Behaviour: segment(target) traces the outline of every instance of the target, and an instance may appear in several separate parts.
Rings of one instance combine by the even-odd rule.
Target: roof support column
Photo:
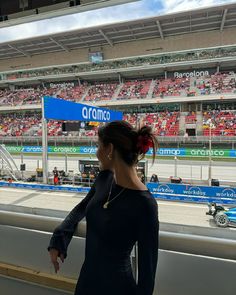
[[[226,18],[226,17],[228,10],[229,9],[225,9],[223,13],[221,24],[220,28],[220,32],[222,32],[223,31]]]
[[[120,84],[124,82],[123,81],[122,77],[120,73],[118,73],[119,82]]]
[[[161,25],[159,20],[156,20],[156,22],[161,38],[162,39],[164,39],[164,37]]]
[[[100,34],[101,34],[111,47],[115,46],[114,45],[113,43],[104,32],[100,29],[98,30]]]

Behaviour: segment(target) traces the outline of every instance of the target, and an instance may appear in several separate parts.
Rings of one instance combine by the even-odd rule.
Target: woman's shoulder
[[[158,206],[156,200],[152,194],[148,190],[146,191],[140,191],[137,193],[134,201],[136,209],[135,212],[137,220],[142,223],[151,222],[151,223],[154,222],[158,221]]]
[[[154,197],[148,189],[145,190],[133,190],[132,193],[135,200],[143,212],[144,211],[148,210],[147,211],[155,209],[156,211],[157,207],[157,203]]]

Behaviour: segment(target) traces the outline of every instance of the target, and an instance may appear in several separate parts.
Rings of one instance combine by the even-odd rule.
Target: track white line
[[[68,197],[72,196],[74,197],[77,193],[79,197],[80,196],[82,195],[80,193],[72,192],[68,193],[60,191],[40,191],[32,189],[27,190],[25,189],[7,188],[0,188],[0,194],[2,190],[3,191],[10,193],[24,193],[28,194],[32,193],[36,193],[40,195],[59,196],[57,197],[64,196]]]
[[[1,191],[12,192],[25,192],[23,193],[31,192],[35,192],[37,191],[32,189],[32,190],[21,189],[11,188],[5,188],[1,187],[0,189],[0,193]]]
[[[157,200],[157,203],[161,205],[168,206],[176,206],[174,207],[179,206],[184,207],[199,208],[206,208],[207,206],[207,204],[203,205],[195,204],[197,205],[184,203],[177,202],[179,203],[175,202],[165,202]]]

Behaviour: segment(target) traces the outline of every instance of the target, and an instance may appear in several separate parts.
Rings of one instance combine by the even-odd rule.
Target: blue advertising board
[[[71,192],[84,193],[88,193],[90,189],[89,187],[76,187],[60,186],[41,184],[31,184],[15,182],[9,183],[4,181],[0,181],[0,187],[9,187],[16,188],[31,189],[55,191],[64,191]]]
[[[201,203],[210,202],[214,202],[224,204],[236,204],[236,188],[226,187],[218,187],[187,185],[189,184],[181,184],[159,183],[148,183],[147,186],[150,191],[154,197],[161,199],[170,200],[175,200]]]
[[[147,183],[147,187],[155,198],[165,200],[191,202],[198,203],[202,203],[215,202],[219,204],[236,204],[236,188],[223,187],[219,187],[197,186],[177,184],[161,183]],[[40,184],[31,184],[21,183],[17,182],[9,183],[5,181],[0,181],[0,187],[7,187],[29,189],[34,189],[54,191],[62,191],[82,193],[88,193],[90,189],[89,187],[81,187],[59,186]]]
[[[157,149],[157,155],[164,156],[186,156],[186,148],[161,148]],[[153,154],[153,150],[154,149],[150,148],[147,153],[147,155],[151,155]]]
[[[116,120],[122,120],[123,114],[122,112],[114,111],[108,109],[96,107],[84,104],[76,103],[68,101],[47,96],[44,96],[44,115],[46,119],[64,120],[71,121],[83,121],[104,122],[108,122]]]
[[[193,157],[208,157],[208,150],[192,149],[182,148],[178,149],[174,148],[161,148],[156,151],[158,156],[162,156]],[[57,153],[78,154],[88,154],[95,155],[97,150],[97,146],[48,146],[48,153]],[[7,150],[12,153],[42,153],[42,146],[6,146]],[[221,158],[236,158],[236,150],[212,150],[212,157]],[[154,152],[150,148],[146,155],[150,155]]]

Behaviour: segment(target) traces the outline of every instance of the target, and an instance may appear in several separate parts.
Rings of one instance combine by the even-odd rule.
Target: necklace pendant
[[[105,209],[109,208],[108,207],[109,202],[105,202],[107,203],[104,203],[103,208]]]

